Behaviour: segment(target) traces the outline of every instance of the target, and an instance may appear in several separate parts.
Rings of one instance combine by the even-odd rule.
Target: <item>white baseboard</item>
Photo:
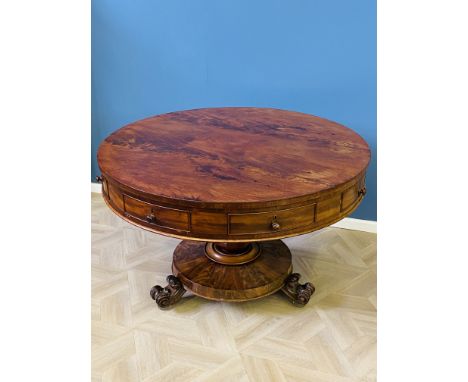
[[[377,221],[366,220],[351,218],[344,218],[330,227],[332,227],[345,229],[363,231],[373,233],[377,233]]]
[[[91,192],[94,193],[101,193],[102,187],[100,183],[91,182]]]
[[[345,218],[340,221],[332,225],[331,227],[346,229],[353,230],[363,231],[373,233],[377,233],[377,221],[364,220],[351,218]],[[91,193],[101,193],[102,188],[101,184],[91,182]]]

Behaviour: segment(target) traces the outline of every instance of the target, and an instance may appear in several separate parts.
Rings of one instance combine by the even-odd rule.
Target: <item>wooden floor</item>
[[[306,308],[296,308],[280,293],[252,302],[232,304],[207,301],[193,296],[186,297],[170,311],[160,311],[148,294],[154,284],[165,284],[165,278],[170,271],[172,253],[179,241],[147,232],[132,226],[114,215],[106,206],[98,194],[92,195],[92,381],[114,382],[125,381],[165,382],[188,381],[238,382],[307,381],[321,382],[376,381],[376,234],[332,228],[285,240],[293,255],[294,271],[302,274],[301,282],[312,281],[317,289]]]

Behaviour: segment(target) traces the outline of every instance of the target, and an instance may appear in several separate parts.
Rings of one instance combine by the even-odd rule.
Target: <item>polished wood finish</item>
[[[261,252],[261,246],[257,243],[219,243],[207,242],[205,248],[205,253],[208,258],[218,263],[228,265],[237,265],[249,263],[257,258]]]
[[[164,206],[151,204],[129,196],[127,195],[123,195],[125,210],[128,216],[146,222],[162,229],[173,229],[175,230],[189,232],[190,228],[190,215],[188,211],[168,207]]]
[[[281,289],[292,270],[291,254],[287,246],[280,240],[259,243],[261,250],[260,256],[255,260],[245,265],[227,265],[219,264],[209,259],[205,253],[205,244],[197,241],[182,241],[177,247],[174,252],[172,269],[174,274],[189,289],[195,294],[205,298],[214,300],[236,302],[254,299],[269,295]]]
[[[155,286],[151,289],[150,294],[151,297],[161,309],[165,309],[177,303],[182,297],[186,291],[183,287],[183,285],[179,279],[173,275],[169,275],[167,278],[168,285],[166,287],[162,287],[158,285]]]
[[[123,186],[112,183],[108,180],[103,180],[103,192],[105,200],[111,209],[126,220],[140,227],[153,232],[182,239],[219,242],[241,242],[270,240],[294,236],[317,230],[335,223],[355,210],[364,196],[364,174],[355,183],[339,187],[305,202],[305,204],[296,203],[290,206],[272,205],[261,208],[216,210],[197,208],[186,208],[178,205],[158,204],[144,200],[142,195],[135,196]],[[135,211],[134,200],[140,200],[140,206],[148,205]]]
[[[183,201],[186,206],[202,205],[204,209],[217,208],[221,205],[242,208],[244,204],[265,203],[281,200],[293,201],[312,194],[317,194],[353,180],[365,170],[370,158],[370,151],[364,140],[353,131],[335,122],[306,114],[282,110],[261,108],[210,108],[169,113],[145,119],[128,125],[108,136],[98,149],[98,162],[104,176],[158,201],[178,204]]]
[[[365,194],[365,174],[370,158],[370,150],[364,140],[353,131],[335,122],[302,113],[273,109],[251,108],[214,108],[183,111],[160,115],[132,123],[111,134],[99,147],[98,155],[104,199],[113,211],[129,222],[150,231],[182,239],[201,242],[193,245],[203,267],[181,249],[174,254],[174,264],[185,264],[184,259],[189,258],[187,267],[193,267],[197,271],[181,270],[175,265],[174,272],[186,287],[208,298],[228,300],[256,298],[264,294],[257,291],[251,295],[230,293],[226,296],[217,278],[209,279],[210,285],[199,284],[196,273],[205,274],[204,267],[217,267],[218,275],[251,268],[252,270],[264,263],[269,242],[314,231],[332,224],[349,214],[358,206]],[[313,288],[292,278],[285,285],[285,279],[292,272],[291,268],[279,283],[275,278],[274,289],[281,289],[297,304],[309,300]],[[269,264],[273,268],[281,264]]]
[[[232,213],[228,215],[228,227],[230,235],[267,234],[272,232],[279,233],[285,232],[296,229],[309,226],[314,220],[315,210],[315,204],[307,204],[309,205],[299,207],[266,212],[244,213]]]
[[[297,273],[290,274],[285,281],[284,287],[283,285],[282,290],[286,295],[292,302],[292,303],[302,307],[307,304],[310,298],[315,291],[315,287],[309,282],[302,284],[298,283],[301,276]]]
[[[337,123],[306,114],[274,109],[244,108],[214,108],[175,112],[153,117],[127,125],[109,136],[99,147],[98,158],[106,201],[115,212],[142,228],[178,238],[207,241],[240,242],[276,239],[310,232],[332,224],[350,213],[359,205],[365,191],[365,173],[370,157],[370,151],[364,140],[351,130]]]

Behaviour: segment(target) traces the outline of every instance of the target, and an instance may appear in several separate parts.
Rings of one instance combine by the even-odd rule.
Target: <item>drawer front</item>
[[[318,202],[317,206],[317,210],[316,219],[318,224],[323,224],[327,222],[335,219],[340,216],[341,208],[341,195],[335,195],[331,198],[326,199]]]
[[[358,198],[358,190],[357,185],[353,185],[353,186],[349,188],[342,193],[342,201],[341,210],[344,210],[351,206]]]
[[[227,216],[225,212],[208,212],[196,210],[193,210],[191,214],[191,232],[195,234],[222,235],[227,235]]]
[[[164,228],[167,228],[189,232],[190,230],[190,213],[186,211],[167,207],[148,203],[126,195],[124,197],[125,207],[125,211],[127,214],[144,221],[151,225]]]
[[[267,212],[240,214],[229,214],[229,234],[233,235],[256,234],[282,232],[308,226],[314,224],[315,204],[309,204],[309,205],[283,210]]]

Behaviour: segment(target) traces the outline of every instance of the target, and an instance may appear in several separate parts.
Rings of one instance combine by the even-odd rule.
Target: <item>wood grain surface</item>
[[[205,255],[205,243],[194,241],[183,241],[175,248],[172,268],[173,272],[182,282],[189,289],[195,294],[205,298],[220,301],[241,302],[266,296],[279,290],[292,270],[292,263],[290,249],[280,240],[261,243],[261,255],[255,260],[245,265],[224,265],[214,262]]]
[[[176,112],[152,117],[126,126],[112,134],[102,143],[98,151],[98,162],[102,171],[103,195],[110,208],[126,220],[147,230],[179,238],[218,242],[242,242],[279,239],[317,230],[338,221],[356,209],[365,195],[365,173],[370,157],[369,148],[362,138],[351,130],[339,124],[313,116],[284,110],[249,108],[215,108]]]
[[[115,181],[132,189],[171,200],[182,200],[209,203],[241,203],[262,202],[293,198],[321,192],[348,182],[363,172],[369,163],[370,151],[365,141],[352,130],[329,120],[301,113],[274,109],[252,108],[211,108],[176,112],[155,116],[128,125],[108,136],[98,149],[98,162],[103,174]]]

